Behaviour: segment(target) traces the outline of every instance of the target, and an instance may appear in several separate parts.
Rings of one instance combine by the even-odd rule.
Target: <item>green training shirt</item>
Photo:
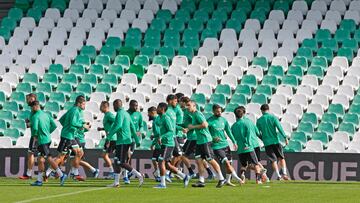
[[[212,146],[213,149],[220,149],[225,148],[229,146],[228,143],[227,138],[225,134],[225,132],[233,143],[237,143],[236,142],[232,134],[228,121],[223,117],[217,117],[213,115],[207,120],[209,127],[208,126],[211,135],[213,139]],[[220,138],[220,141],[216,142],[213,140],[216,138]]]
[[[248,120],[248,121],[253,129],[254,129],[255,133],[256,133],[255,136],[251,136],[251,145],[252,145],[254,149],[258,147],[260,147],[259,138],[260,133],[258,129],[255,124],[254,124],[252,120],[251,121],[248,117],[244,117],[244,119]]]
[[[48,114],[42,111],[43,110],[37,110],[31,117],[31,121],[30,119],[31,125],[31,135],[37,138],[37,141],[39,145],[41,145],[51,143],[51,134],[56,128],[57,127],[55,122],[53,118]]]
[[[212,137],[210,133],[208,128],[204,128],[200,129],[195,129],[195,131],[197,138],[197,144],[204,144],[212,141]],[[199,125],[206,121],[205,116],[199,111],[195,111],[195,112],[191,114],[192,118],[192,125]]]
[[[233,134],[235,139],[238,146],[237,154],[252,152],[250,151],[254,151],[254,149],[252,145],[251,144],[251,137],[256,135],[254,128],[252,128],[250,123],[248,119],[240,118],[242,119],[238,119],[237,122],[232,125],[231,130]]]
[[[280,135],[286,138],[285,132],[284,131],[278,119],[273,115],[269,113],[264,113],[257,121],[256,125],[259,130],[261,134],[260,133],[261,138],[264,143],[265,146],[267,146],[280,143],[280,139],[277,133],[277,129],[279,131]]]
[[[103,126],[105,131],[107,135],[106,136],[106,140],[109,141],[116,141],[116,135],[114,134],[113,136],[109,137],[108,134],[115,119],[115,115],[111,112],[106,112],[104,115],[103,122]]]
[[[75,106],[74,106],[65,113],[59,120],[59,121],[63,127],[61,131],[61,137],[71,140],[75,139],[75,135],[79,129],[83,128],[83,120],[79,119],[81,118],[81,111],[82,111],[79,107]]]
[[[188,128],[188,125],[191,124],[192,124],[192,117],[190,112],[186,109],[184,109],[183,112],[184,113],[182,127],[184,128]],[[189,130],[186,135],[187,136],[187,140],[196,140],[197,138],[195,131],[196,130]]]
[[[152,124],[153,140],[152,145],[157,149],[161,149],[161,147],[158,142],[158,140],[160,137],[160,118],[161,117],[157,116],[155,117],[154,118]]]
[[[136,134],[134,137],[135,128],[132,122],[130,115],[122,108],[120,108],[117,112],[114,122],[108,134],[108,137],[111,137],[116,134],[117,135],[116,144],[117,145],[127,144],[131,144],[132,142],[132,138],[135,138],[137,143],[140,141],[136,137]]]
[[[175,145],[174,139],[175,135],[175,132],[174,123],[170,117],[167,113],[164,114],[159,116],[159,126],[161,142],[162,145],[170,147],[174,147]]]

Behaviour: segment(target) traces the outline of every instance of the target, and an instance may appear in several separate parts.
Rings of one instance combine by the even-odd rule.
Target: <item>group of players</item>
[[[151,147],[153,151],[152,161],[155,170],[153,174],[155,178],[160,183],[154,188],[166,188],[166,182],[171,182],[170,176],[174,175],[183,180],[184,187],[188,186],[190,179],[199,178],[191,187],[205,187],[205,170],[208,174],[208,178],[216,177],[218,181],[216,188],[224,185],[235,186],[231,181],[232,178],[240,184],[245,184],[245,172],[249,169],[255,171],[257,184],[269,181],[265,169],[260,162],[260,147],[259,138],[263,141],[266,153],[270,161],[278,180],[289,180],[280,136],[284,137],[286,145],[288,141],[278,119],[273,115],[269,113],[269,106],[265,104],[261,106],[262,115],[255,124],[246,115],[246,109],[242,106],[237,107],[234,111],[237,121],[231,126],[225,118],[221,116],[222,109],[218,104],[213,104],[213,115],[207,119],[200,111],[194,101],[180,93],[173,95],[168,95],[165,103],[159,103],[157,107],[153,106],[148,109],[149,120],[152,121],[152,137],[153,141]],[[100,174],[98,170],[82,159],[84,155],[85,142],[84,133],[91,128],[90,123],[84,120],[83,112],[86,100],[84,96],[78,96],[73,107],[68,110],[59,120],[62,127],[59,144],[57,149],[58,153],[56,157],[50,154],[51,133],[57,128],[52,116],[42,111],[34,93],[26,96],[28,105],[32,108],[31,114],[27,123],[31,130],[31,137],[29,145],[28,162],[28,169],[21,179],[27,179],[31,178],[34,161],[34,153],[38,152],[38,178],[31,186],[41,186],[51,174],[60,178],[60,185],[63,185],[68,176],[60,168],[67,160],[71,160],[71,166],[70,174],[74,180],[82,181],[85,179],[79,175],[79,167],[82,166],[92,172],[95,178]],[[103,126],[97,130],[106,132],[103,156],[110,173],[107,178],[115,180],[109,187],[119,187],[121,174],[126,185],[130,183],[129,177],[133,175],[139,179],[139,187],[144,183],[144,175],[131,166],[131,157],[136,147],[140,146],[141,137],[145,137],[144,123],[136,101],[131,99],[127,112],[123,107],[123,103],[119,98],[112,103],[116,116],[111,112],[109,102],[103,101],[100,106],[100,111],[104,113]],[[238,175],[232,164],[232,157],[227,138],[231,140],[233,147],[238,154],[241,167]],[[194,172],[190,162],[191,157],[195,157],[198,173]],[[224,178],[221,168],[222,164],[225,168],[226,175]],[[110,154],[114,154],[114,166],[110,158]],[[45,161],[49,163],[49,168],[45,171]],[[188,170],[187,175],[181,166]]]

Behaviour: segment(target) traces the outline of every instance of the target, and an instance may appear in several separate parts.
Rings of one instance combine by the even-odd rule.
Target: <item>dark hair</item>
[[[166,111],[167,111],[168,107],[168,105],[166,103],[162,102],[158,104],[158,108],[163,109]]]
[[[26,95],[27,99],[29,97],[35,97],[33,98],[37,99],[37,95],[34,93],[30,93]]]
[[[84,96],[82,95],[80,95],[76,97],[75,103],[76,105],[82,103],[86,101]]]
[[[214,111],[220,108],[221,109],[223,108],[219,105],[218,104],[214,104],[212,107],[213,112]]]
[[[262,106],[261,104],[260,110],[263,111],[268,111],[269,109],[269,105],[267,104],[263,104]]]
[[[241,116],[240,115],[241,113],[245,114],[246,112],[246,110],[244,106],[239,106],[235,108],[234,113],[236,117],[236,118],[240,118]]]
[[[38,106],[40,105],[39,101],[36,100],[36,101],[31,102],[29,106],[31,107]]]
[[[101,107],[103,105],[109,106],[109,102],[107,101],[102,101],[101,103]]]
[[[181,102],[187,103],[191,101],[189,97],[185,96],[181,98]]]
[[[148,112],[152,112],[157,110],[155,106],[151,106],[153,107],[148,108]]]
[[[176,93],[175,95],[179,101],[180,100],[184,97],[184,94],[182,93]]]
[[[168,102],[172,100],[177,99],[177,97],[173,94],[169,94],[166,99],[167,103]]]
[[[122,100],[120,99],[116,99],[113,101],[113,105],[116,106],[122,106]]]
[[[129,104],[130,106],[136,104],[134,103],[139,103],[135,100],[130,100]]]

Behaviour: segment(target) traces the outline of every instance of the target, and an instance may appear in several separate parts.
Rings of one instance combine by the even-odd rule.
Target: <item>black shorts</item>
[[[219,149],[213,150],[215,155],[220,162],[223,163],[226,161],[232,161],[231,151],[229,146],[221,149]]]
[[[131,146],[131,144],[122,144],[120,145],[116,145],[116,151],[114,159],[114,161],[116,164],[120,164],[127,163],[128,159],[128,156],[129,150]]]
[[[33,138],[35,137],[31,137],[29,143],[28,151],[29,153],[33,153],[34,154],[37,150],[38,146],[37,148],[37,141]]]
[[[256,147],[255,149],[254,147],[254,151],[256,155],[258,161],[260,162],[261,161],[260,152],[261,152],[260,147]]]
[[[195,156],[196,159],[204,159],[208,161],[210,161],[214,159],[214,155],[213,151],[211,147],[211,142],[207,142],[209,143],[199,144],[196,145]]]
[[[58,146],[57,151],[60,153],[66,154],[70,153],[73,148],[79,148],[79,146],[76,140],[75,139],[71,140],[70,140],[66,138],[61,137],[60,142]]]
[[[178,139],[176,138],[174,138],[175,146],[173,152],[173,156],[175,157],[182,156],[183,152],[179,142],[178,143]]]
[[[161,149],[156,148],[153,150],[152,159],[154,161],[158,161],[162,151]]]
[[[165,160],[163,161],[170,162],[171,160],[173,155],[174,147],[170,147],[162,145],[161,148],[161,152],[159,157],[159,161]]]
[[[267,155],[272,162],[277,161],[279,159],[284,159],[284,156],[283,149],[280,143],[279,144],[275,144],[267,146],[265,146],[265,150]]]
[[[129,149],[131,151],[129,151],[131,155],[133,154],[136,146],[135,142],[132,142]]]
[[[47,158],[49,155],[51,158],[50,149],[50,144],[52,143],[48,143],[46,144],[38,145],[37,149],[38,153],[38,156],[43,156],[41,157]]]
[[[106,141],[104,145],[103,151],[104,153],[108,153],[109,154],[114,153],[114,152],[116,148],[116,141]]]
[[[79,138],[75,138],[76,142],[77,142],[80,149],[85,149],[85,142],[80,142]]]
[[[246,167],[250,164],[258,165],[258,161],[256,155],[254,151],[250,151],[252,152],[243,153],[239,154],[239,158],[241,166]]]
[[[176,139],[180,146],[183,146],[185,142],[185,139],[182,137],[176,137]]]
[[[184,145],[183,147],[183,151],[185,156],[188,157],[195,153],[196,149],[196,140],[187,140]]]

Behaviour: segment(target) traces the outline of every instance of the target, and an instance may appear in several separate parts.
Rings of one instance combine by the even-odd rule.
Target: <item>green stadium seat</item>
[[[276,77],[281,79],[284,75],[284,71],[282,67],[280,66],[270,66],[269,70],[268,71],[268,75],[271,75],[276,76]]]
[[[12,119],[14,119],[14,116],[12,112],[11,111],[1,110],[0,111],[0,119],[4,120],[9,124]]]
[[[75,74],[78,79],[78,80],[82,78],[85,73],[85,67],[83,65],[77,64],[79,65],[73,64],[70,66],[69,73],[74,74]]]
[[[290,66],[289,67],[287,74],[289,76],[294,76],[298,79],[296,80],[299,80],[303,77],[304,73],[303,68],[302,70],[301,66],[295,65],[297,66],[292,65]]]
[[[121,38],[119,37],[108,37],[106,40],[105,45],[113,48],[117,51],[120,50],[121,45],[122,41],[121,43]]]
[[[349,109],[348,113],[353,113],[359,115],[360,115],[360,104],[352,104]]]
[[[153,58],[153,63],[151,64],[157,64],[162,65],[163,69],[167,70],[169,66],[169,62],[167,57],[162,55],[158,55]]]
[[[272,89],[269,85],[265,85],[264,84],[257,86],[256,91],[255,93],[258,94],[264,94],[267,98],[271,97],[272,93]]]
[[[19,106],[17,102],[13,101],[8,101],[4,103],[3,106],[3,110],[5,111],[9,111],[15,114],[18,112],[19,112]]]
[[[314,128],[316,128],[318,124],[318,119],[315,113],[304,113],[302,118],[301,122],[304,122],[311,123]]]
[[[90,74],[85,74],[82,79],[81,83],[85,83],[89,84],[91,88],[95,88],[95,87],[98,83],[98,81],[96,75],[92,74],[88,73]]]
[[[302,143],[296,140],[290,140],[288,145],[286,146],[284,150],[287,152],[301,152],[303,148],[303,147]]]
[[[257,84],[257,80],[255,76],[253,75],[244,75],[241,80],[241,85],[247,85],[251,87],[252,89],[256,88]]]
[[[191,95],[191,99],[195,101],[200,108],[204,108],[206,103],[206,98],[204,94],[202,93],[195,93]]]
[[[338,117],[342,118],[345,114],[345,112],[344,107],[340,104],[330,104],[328,108],[328,111],[326,112],[331,113],[335,113]]]
[[[319,125],[317,131],[320,132],[324,132],[328,134],[329,135],[330,135],[334,134],[335,130],[335,128],[333,124],[332,123],[324,122],[322,121]]]
[[[20,21],[23,16],[23,11],[21,9],[15,7],[11,8],[8,12],[8,17],[9,17],[17,21],[18,22]]]
[[[1,27],[3,27],[9,29],[11,31],[12,31],[16,28],[17,24],[17,23],[16,19],[15,19],[8,17],[3,17],[1,21],[1,25],[0,23]]]
[[[301,56],[307,58],[308,60],[312,60],[313,56],[313,53],[311,49],[310,48],[306,48],[302,47],[298,49],[297,52],[297,56]]]
[[[324,70],[327,69],[328,65],[327,61],[325,57],[317,56],[315,56],[311,62],[311,66],[321,66]]]
[[[314,132],[312,136],[312,140],[317,140],[321,141],[324,145],[327,145],[329,143],[330,137],[327,133],[323,132]]]
[[[359,50],[358,42],[354,39],[345,39],[342,44],[342,48],[347,48],[353,51],[353,52],[357,52],[358,48]]]
[[[164,32],[164,31],[166,28],[166,23],[164,19],[160,18],[156,18],[153,20],[152,21],[150,25],[150,29],[159,30],[160,32]]]
[[[110,57],[106,55],[98,55],[95,59],[95,63],[93,64],[100,65],[101,65],[107,68],[108,68],[111,62],[110,59]]]
[[[111,74],[109,73],[107,74],[106,74],[103,76],[102,83],[109,84],[113,90],[114,89],[115,89],[118,84],[118,79],[116,75],[115,74]]]
[[[354,135],[356,131],[354,124],[350,123],[349,123],[344,122],[340,124],[338,131],[346,132],[347,133],[352,137],[353,133]]]
[[[83,92],[75,92],[71,93],[69,102],[72,104],[73,107],[75,101],[77,97],[81,95],[81,96],[85,96],[87,95]]]
[[[71,102],[66,102],[64,105],[64,110],[68,110],[72,108],[74,106],[74,102],[69,101]]]
[[[183,32],[183,31],[185,28],[185,21],[184,19],[174,18],[176,19],[172,19],[169,24],[169,29],[179,32]]]
[[[176,30],[168,29],[166,29],[164,35],[164,42],[165,40],[165,39],[172,40],[180,40],[180,32]]]
[[[2,107],[4,102],[6,101],[6,96],[4,92],[2,91],[0,91],[0,107]]]
[[[90,74],[91,74],[95,75],[98,79],[102,79],[102,78],[105,73],[105,67],[104,69],[103,65],[97,64],[93,64],[90,66],[89,73]]]
[[[134,37],[127,37],[125,40],[125,47],[131,47],[135,51],[139,51],[141,47],[141,39]],[[124,49],[120,48],[120,53],[123,54],[125,53],[121,52]],[[129,57],[133,59],[133,58],[129,56]],[[134,56],[135,58],[135,53]],[[126,53],[125,55],[127,55]]]
[[[322,80],[324,77],[324,71],[322,67],[320,66],[310,66],[308,70],[307,75],[312,75],[316,76],[319,80]]]
[[[51,64],[49,67],[48,73],[52,74],[56,74],[57,75],[59,79],[62,78],[63,74],[64,76],[64,67],[60,64]]]
[[[120,65],[122,66],[124,70],[128,70],[130,66],[130,60],[129,56],[125,55],[118,55],[115,59],[114,64],[116,65]]]
[[[212,94],[210,98],[210,103],[214,104],[218,104],[219,105],[223,108],[225,108],[226,104],[226,99],[225,95],[221,94]]]
[[[339,122],[338,116],[335,113],[327,112],[323,114],[322,117],[322,122],[325,122],[333,124],[336,128],[337,126],[338,128]]]
[[[8,42],[11,36],[11,32],[8,28],[4,27],[0,27],[0,36],[2,36],[6,42]]]
[[[323,47],[319,49],[317,53],[317,56],[322,56],[326,58],[329,64],[331,62],[334,56],[333,53],[333,51],[329,48],[328,48]]]
[[[34,94],[38,95],[37,96],[37,100],[40,102],[40,106],[43,106],[44,103],[45,105],[47,96],[42,92],[38,92]],[[24,107],[28,106],[26,105],[24,106],[22,107]]]
[[[315,37],[316,41],[321,43],[323,41],[326,39],[330,39],[331,37],[331,32],[327,29],[320,29],[316,31]]]
[[[273,75],[265,75],[263,78],[262,82],[261,83],[262,85],[266,85],[270,87],[274,90],[275,90],[278,85],[279,85],[277,77]]]
[[[188,29],[190,29],[198,33],[200,33],[204,28],[203,22],[200,20],[195,19],[191,19],[188,23]]]
[[[21,135],[20,131],[17,129],[11,128],[9,128],[4,131],[4,136],[10,137],[12,139],[13,143],[13,145],[16,141]]]
[[[215,92],[217,94],[223,94],[227,97],[225,98],[229,98],[230,97],[232,93],[231,88],[229,85],[225,84],[220,84],[216,87]]]
[[[60,92],[52,92],[50,95],[49,102],[55,102],[59,104],[61,106],[63,106],[66,101],[66,98],[64,93]]]
[[[353,98],[352,104],[360,104],[360,94],[358,93],[359,94],[355,95],[354,100]]]
[[[304,39],[302,43],[301,47],[305,48],[309,48],[312,52],[317,51],[318,47],[319,48],[316,40],[314,39]]]
[[[311,123],[306,122],[302,122],[298,125],[297,130],[297,132],[301,132],[305,133],[305,135],[309,138],[311,138],[311,136],[314,132],[314,129]]]
[[[337,43],[336,39],[327,39],[323,41],[322,44],[322,48],[327,48],[331,50],[333,52],[337,52],[339,47],[338,45],[338,41]]]
[[[135,49],[133,47],[123,46],[125,47],[121,47],[120,50],[120,55],[124,55],[128,56],[130,61],[132,61],[134,59],[135,55]],[[117,58],[119,56],[115,57]],[[119,64],[122,65],[124,64]],[[116,58],[115,60],[116,62]]]
[[[297,87],[299,84],[299,82],[296,76],[292,75],[287,75],[285,76],[284,76],[282,81],[282,85],[287,85],[292,87],[293,88],[297,88]]]
[[[47,102],[44,107],[44,111],[47,112],[49,112],[50,113],[52,117],[57,118],[57,116],[60,110],[60,105],[56,102]]]
[[[148,56],[150,61],[151,60],[152,60],[155,55],[155,49],[153,47],[149,46],[146,46],[146,45],[140,49],[140,54],[143,55]]]
[[[356,114],[348,113],[344,115],[343,122],[347,123],[351,123],[356,126],[358,126],[360,122],[359,121],[359,116]]]
[[[34,19],[36,23],[38,23],[42,17],[42,11],[41,9],[37,7],[32,7],[34,8],[31,8],[27,11],[26,16],[28,17],[32,17]]]
[[[74,87],[78,84],[78,80],[76,74],[70,73],[66,74],[65,73],[62,79],[62,82],[65,83],[69,84],[73,87]]]
[[[349,48],[340,48],[338,51],[337,56],[341,56],[346,57],[348,61],[352,61],[354,57],[354,55],[353,51]]]
[[[225,108],[225,112],[234,112],[234,110],[241,104],[232,103],[228,103]]]
[[[124,40],[131,38],[141,40],[142,34],[141,30],[138,28],[129,28],[126,33],[126,39]]]
[[[250,99],[252,95],[252,93],[251,86],[249,85],[238,85],[235,90],[235,94],[238,93],[236,94],[241,94],[245,96],[247,98],[245,99]]]
[[[92,92],[92,88],[90,84],[88,83],[82,83],[78,84],[78,85],[76,89],[76,92],[81,93],[86,96],[88,97],[88,94],[89,96]]]
[[[186,56],[189,61],[191,61],[194,55],[194,51],[193,50],[191,47],[180,47],[178,51],[178,55],[181,55]]]
[[[232,97],[230,101],[230,104],[242,105],[246,105],[248,103],[247,100],[247,99],[244,94],[239,94],[235,93]]]
[[[133,64],[138,65],[140,65],[144,67],[145,69],[146,71],[148,67],[150,62],[149,63],[149,58],[147,56],[143,55],[137,55],[134,60]]]
[[[32,88],[34,89],[39,82],[39,79],[37,74],[33,73],[26,73],[25,75],[24,73],[23,80],[22,82],[31,84]]]
[[[10,124],[10,128],[18,129],[21,135],[24,135],[24,133],[27,127],[25,121],[26,120],[22,120],[18,119],[20,120],[12,120]]]
[[[143,46],[140,50],[140,53],[143,49],[145,47],[150,47],[152,48],[154,52],[160,49],[161,45],[160,39],[147,39],[146,41],[145,39],[144,47]],[[155,54],[156,53],[152,54],[155,55]]]
[[[209,20],[209,16],[207,11],[203,9],[202,9],[195,11],[195,12],[193,16],[193,18],[202,22],[203,23],[207,22]]]
[[[167,23],[169,23],[172,18],[172,14],[170,10],[164,9],[159,10],[156,14],[156,19],[162,19]]]
[[[207,38],[218,38],[218,33],[215,31],[211,29],[207,28],[203,30],[201,34],[200,41],[203,42],[205,42],[203,41]]]
[[[268,70],[268,62],[266,58],[264,57],[254,57],[254,58],[251,65],[254,66],[258,66],[265,70]]]
[[[291,140],[295,140],[301,142],[302,145],[305,145],[307,141],[307,138],[304,132],[292,132],[291,136]]]
[[[110,60],[114,60],[116,56],[116,49],[113,47],[106,45],[102,47],[100,51],[100,55],[107,56],[108,56]]]
[[[341,29],[337,29],[339,30],[336,30],[334,37],[335,40],[339,43],[343,43],[345,39],[349,39],[351,36],[350,30]]]
[[[240,32],[242,28],[242,24],[241,21],[240,21],[237,19],[232,18],[226,22],[226,28],[234,29],[237,33],[241,33]]]
[[[39,83],[36,88],[36,92],[41,92],[45,94],[45,96],[49,97],[51,92],[52,92],[52,87],[50,83],[48,83],[42,82],[44,83]]]
[[[30,118],[31,112],[30,110],[25,110],[18,112],[17,117],[17,119],[25,120]],[[4,120],[0,120],[0,127],[2,125],[1,121],[2,121]]]
[[[262,104],[266,104],[268,103],[267,99],[268,100],[266,95],[264,94],[259,94],[255,93],[252,97],[251,101],[252,103],[256,103],[262,105]]]
[[[56,8],[62,13],[64,12],[67,7],[67,0],[61,0],[59,1],[52,1],[51,4],[51,8]]]
[[[96,87],[96,92],[102,92],[106,94],[111,94],[112,92],[112,90],[110,84],[104,83],[100,83],[102,84],[98,84]]]
[[[69,98],[71,93],[73,92],[73,88],[71,84],[69,83],[60,83],[57,87],[56,91],[59,92],[63,93],[66,97],[67,98]]]
[[[95,60],[96,55],[97,57],[96,48],[94,46],[90,45],[86,45],[82,47],[80,51],[80,54],[78,55],[87,56],[92,60]]]
[[[173,47],[164,46],[159,49],[159,54],[167,57],[168,58],[173,58],[175,55],[175,51]]]
[[[26,94],[28,94],[32,92],[32,87],[30,83],[19,83],[16,88],[16,91],[23,92]]]
[[[354,20],[352,19],[345,19],[340,22],[339,29],[341,29],[349,31],[350,33],[354,33],[356,29],[356,24]]]
[[[20,107],[24,106],[26,102],[26,97],[24,92],[18,92],[14,91],[16,92],[12,92],[10,96],[10,101],[13,101],[20,105]]]
[[[75,62],[74,64],[78,65],[82,65],[83,67],[88,68],[91,64],[91,58],[89,56],[85,55],[78,55],[77,57],[76,55]]]
[[[205,104],[204,108],[204,112],[206,112],[211,113],[212,111],[213,104],[209,103],[207,104]]]
[[[143,77],[145,73],[145,69],[142,65],[138,65],[132,64],[129,69],[128,72],[129,73],[133,73],[137,76],[138,80],[141,80]]]
[[[177,11],[175,15],[175,19],[178,20],[182,20],[187,22],[188,21],[191,19],[190,10],[193,10],[193,12],[196,8],[195,4],[192,4],[190,7],[192,8],[187,8],[190,6],[185,6],[184,8],[183,4],[182,4],[180,9],[178,10]],[[188,3],[187,5],[189,5]]]
[[[303,70],[307,70],[308,68],[308,59],[306,57],[300,56],[295,56],[292,61],[291,65],[296,66],[300,66]]]
[[[108,74],[114,74],[117,78],[119,80],[121,79],[124,73],[124,70],[122,66],[121,65],[117,65],[113,64],[111,65],[110,66],[108,72]]]
[[[206,27],[207,28],[202,31],[204,32],[206,29],[207,33],[212,35],[217,34],[221,31],[223,27],[222,23],[220,19],[211,19],[207,22]]]

